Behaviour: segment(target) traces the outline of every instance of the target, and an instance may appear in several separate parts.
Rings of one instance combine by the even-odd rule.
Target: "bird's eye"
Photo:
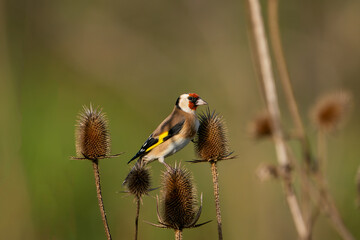
[[[195,100],[194,97],[190,96],[189,95],[188,100],[192,102],[193,101]]]

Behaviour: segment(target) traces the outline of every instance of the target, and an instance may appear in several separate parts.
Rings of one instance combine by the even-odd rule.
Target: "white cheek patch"
[[[193,110],[189,108],[189,101],[188,101],[186,96],[181,96],[181,98],[179,102],[179,106],[182,110],[186,112],[191,113],[193,112]]]
[[[189,108],[188,103],[187,101],[181,101],[180,103],[180,107],[183,111],[188,112],[190,112],[193,111]]]

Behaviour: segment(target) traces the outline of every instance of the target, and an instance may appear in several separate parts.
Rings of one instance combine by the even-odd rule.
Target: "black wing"
[[[158,139],[156,138],[152,138],[152,133],[147,140],[145,142],[137,153],[128,163],[129,163],[135,159],[145,154],[147,149],[158,142]]]
[[[183,121],[175,125],[168,131],[166,131],[159,135],[160,136],[153,137],[153,134],[151,134],[134,157],[127,163],[129,163],[135,159],[144,155],[149,151],[158,145],[166,141],[172,137],[178,134],[181,130],[183,126],[185,121]]]

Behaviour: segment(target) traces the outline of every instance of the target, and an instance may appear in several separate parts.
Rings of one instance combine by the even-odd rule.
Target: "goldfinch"
[[[177,100],[174,108],[170,115],[158,126],[145,142],[137,153],[128,163],[138,158],[145,163],[151,162],[157,159],[163,164],[167,165],[164,161],[165,158],[175,153],[185,147],[195,136],[199,127],[199,120],[197,119],[196,112],[197,107],[201,105],[206,105],[207,103],[194,93],[190,93],[188,94],[182,94]]]

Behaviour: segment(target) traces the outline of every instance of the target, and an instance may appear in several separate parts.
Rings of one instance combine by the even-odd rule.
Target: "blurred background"
[[[93,1],[0,0],[0,239],[106,239],[97,203],[95,187],[91,164],[83,161],[72,161],[68,158],[75,155],[74,128],[77,115],[84,105],[101,106],[109,117],[113,153],[126,152],[118,158],[103,160],[100,164],[104,202],[113,239],[129,239],[133,237],[135,206],[133,197],[119,192],[123,191],[122,183],[130,168],[127,163],[158,124],[170,113],[177,98],[181,93],[196,92],[225,118],[229,132],[230,145],[239,158],[219,163],[220,185],[224,238],[229,239],[296,239],[296,232],[279,181],[260,182],[254,172],[261,163],[277,163],[272,141],[255,142],[247,132],[248,121],[264,106],[252,60],[248,36],[245,1],[164,1],[115,0]],[[355,174],[360,161],[360,114],[358,110],[360,87],[360,0],[319,1],[280,1],[280,23],[284,48],[300,110],[313,146],[315,147],[315,132],[308,119],[308,111],[319,95],[333,90],[348,89],[354,94],[354,111],[345,128],[329,138],[328,167],[329,186],[345,223],[356,238],[360,239],[360,211],[356,207]],[[193,165],[185,162],[196,157],[191,143],[182,151],[166,160],[171,164],[182,161],[184,166],[192,171],[199,192],[204,194],[203,213],[199,221],[214,220],[201,228],[185,230],[183,239],[216,239],[217,233],[210,166],[206,164]],[[156,222],[156,190],[144,198],[140,219],[140,239],[173,239],[173,231],[155,228],[142,221]],[[315,226],[314,239],[340,239],[323,214]],[[154,187],[158,187],[163,166],[154,161],[151,166]],[[292,127],[283,95],[279,94],[285,126]],[[299,144],[293,143],[294,148],[298,155]],[[267,1],[262,1],[264,9]]]

